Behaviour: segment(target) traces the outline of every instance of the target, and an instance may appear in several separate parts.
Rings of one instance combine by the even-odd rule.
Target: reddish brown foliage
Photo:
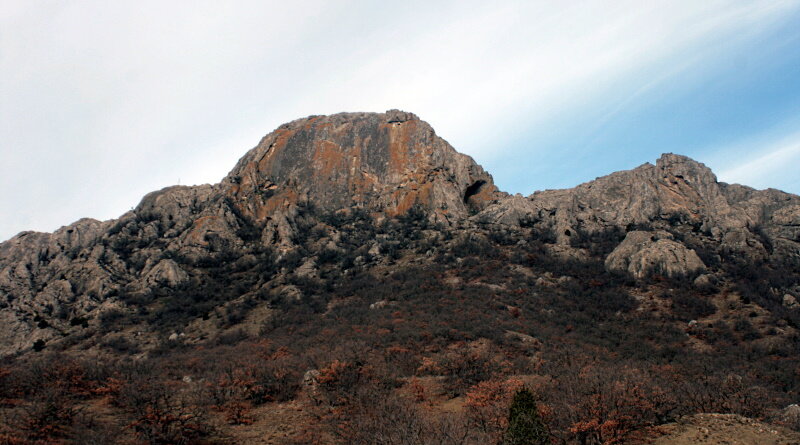
[[[511,378],[506,380],[498,381],[494,380],[482,382],[475,385],[467,391],[464,406],[469,420],[481,431],[499,441],[508,424],[508,410],[514,395],[523,385],[521,380]]]

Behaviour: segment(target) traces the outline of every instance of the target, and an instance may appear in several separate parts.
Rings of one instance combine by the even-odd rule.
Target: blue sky
[[[800,8],[795,8],[767,26],[708,39],[643,69],[628,73],[617,81],[596,89],[588,101],[548,117],[547,124],[523,128],[500,156],[479,156],[503,189],[526,194],[536,189],[569,187],[616,170],[632,168],[646,161],[653,162],[661,153],[672,152],[687,155],[712,167],[721,181],[736,182],[759,188],[776,188],[800,194]]]
[[[262,136],[284,122],[308,115],[399,108],[417,113],[458,150],[471,155],[489,171],[503,190],[527,195],[538,189],[570,187],[608,173],[654,161],[663,152],[681,153],[708,164],[723,181],[800,193],[800,28],[800,0],[748,1],[474,1],[308,1],[304,2],[236,1],[110,2],[86,0],[59,2],[8,0],[0,8],[0,206],[0,241],[24,230],[52,231],[81,217],[114,218],[136,205],[144,194],[171,184],[217,183]]]

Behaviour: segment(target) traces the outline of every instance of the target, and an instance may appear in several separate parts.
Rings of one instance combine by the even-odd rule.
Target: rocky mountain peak
[[[710,169],[702,163],[686,156],[672,153],[663,153],[656,162],[656,168],[665,174],[686,178],[692,182],[705,182],[712,183],[717,182],[717,178]]]
[[[106,311],[133,311],[136,304],[180,288],[178,295],[208,298],[237,298],[284,289],[286,275],[313,276],[319,264],[328,264],[335,255],[349,255],[352,267],[380,267],[408,241],[392,240],[393,219],[418,205],[425,220],[452,239],[476,242],[472,234],[494,229],[510,242],[517,236],[546,240],[548,252],[568,258],[586,258],[594,244],[608,269],[641,278],[654,274],[693,277],[718,262],[707,253],[717,251],[753,262],[776,258],[795,262],[800,256],[800,197],[773,190],[756,191],[748,187],[719,183],[710,168],[685,156],[665,154],[654,163],[604,176],[569,189],[540,191],[526,197],[498,192],[490,175],[468,156],[459,153],[414,114],[391,109],[384,113],[344,113],[299,119],[280,126],[247,152],[220,184],[170,187],[146,195],[135,209],[112,221],[80,220],[51,234],[24,232],[0,245],[0,322],[7,328],[0,333],[0,356],[28,349],[34,341],[52,341],[84,319],[98,320]],[[272,252],[288,264],[266,282],[260,267],[273,263]],[[237,271],[241,285],[228,293],[226,266]],[[369,219],[372,229],[356,236],[359,218]],[[351,221],[350,233],[345,237],[334,220]],[[367,212],[336,212],[355,207]]]
[[[263,138],[260,143],[243,157],[222,183],[242,211],[261,221],[278,209],[307,199],[325,210],[335,210],[352,206],[360,206],[393,214],[401,213],[416,205],[421,205],[444,220],[466,216],[471,209],[479,210],[497,194],[491,177],[468,156],[458,153],[427,124],[412,113],[394,110],[383,113],[343,113],[327,116],[312,116],[285,124]]]
[[[430,435],[425,443],[448,443],[456,431],[461,443],[497,443],[511,436],[487,432],[481,413],[509,412],[508,406],[472,404],[482,398],[511,401],[522,382],[537,382],[539,402],[561,416],[546,416],[557,438],[572,442],[601,437],[596,408],[618,413],[624,429],[615,429],[609,440],[644,438],[673,414],[726,410],[800,426],[796,402],[800,311],[800,196],[721,183],[704,164],[674,154],[570,188],[510,196],[496,190],[491,177],[469,157],[458,153],[414,114],[392,109],[384,113],[346,113],[295,120],[266,135],[218,185],[171,186],[146,195],[135,208],[112,221],[83,219],[50,233],[23,232],[0,246],[0,420],[0,437],[51,443],[245,443],[257,436],[267,442],[302,443],[328,437],[343,443],[376,443],[380,437],[401,437],[412,428]],[[698,429],[734,422],[741,434],[743,422],[728,417],[694,420]],[[750,441],[759,444],[778,433],[771,429]],[[383,414],[399,410],[404,414],[385,425]],[[171,419],[190,419],[183,429]],[[610,402],[586,405],[587,397]],[[792,435],[780,443],[799,443]]]
[[[575,234],[589,234],[621,229],[632,230],[638,227],[662,229],[678,225],[692,228],[695,232],[707,234],[728,249],[738,251],[752,259],[763,258],[768,250],[756,228],[763,227],[779,241],[771,243],[784,249],[784,240],[794,240],[797,235],[784,222],[783,214],[795,214],[799,197],[774,190],[757,191],[747,187],[720,183],[712,171],[703,164],[685,156],[669,153],[662,155],[654,164],[646,163],[634,169],[612,173],[569,189],[538,191],[526,198],[515,196],[503,197],[473,218],[485,222],[511,225],[528,224],[552,231],[560,245],[576,244]]]

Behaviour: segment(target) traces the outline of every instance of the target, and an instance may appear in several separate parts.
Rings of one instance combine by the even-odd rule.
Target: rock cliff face
[[[383,113],[349,113],[303,118],[281,126],[248,152],[219,184],[189,187],[175,186],[148,194],[135,209],[110,222],[84,219],[49,234],[23,232],[0,246],[0,356],[30,349],[35,340],[49,341],[72,335],[75,325],[91,324],[120,311],[136,312],[130,301],[150,301],[161,293],[193,288],[219,294],[220,288],[209,288],[209,273],[218,282],[228,278],[218,264],[242,276],[240,295],[262,292],[264,287],[282,285],[281,272],[267,278],[263,269],[273,250],[277,256],[308,255],[296,267],[312,277],[319,254],[298,249],[298,241],[324,225],[309,212],[364,212],[379,220],[404,215],[417,208],[442,230],[457,232],[488,225],[553,233],[558,251],[575,258],[585,256],[576,240],[612,231],[630,234],[607,258],[607,267],[641,278],[655,272],[674,275],[699,273],[705,267],[695,252],[682,243],[692,240],[736,252],[753,260],[776,257],[800,259],[800,197],[773,190],[758,191],[742,186],[719,183],[708,167],[682,156],[665,154],[655,163],[606,176],[571,189],[540,191],[526,198],[499,192],[486,172],[469,157],[457,152],[426,123],[410,113],[393,110]],[[321,241],[318,249],[335,252],[349,249],[339,235],[332,234]],[[383,254],[374,240],[364,240],[365,256],[379,259]],[[652,230],[685,231],[681,239]]]
[[[113,221],[81,220],[52,234],[25,232],[0,245],[0,319],[4,327],[0,332],[0,355],[27,348],[36,340],[45,340],[69,331],[71,321],[119,308],[118,293],[179,286],[190,278],[190,271],[170,258],[179,257],[190,263],[200,263],[224,250],[229,255],[244,255],[253,248],[274,246],[285,252],[291,249],[299,230],[296,219],[299,208],[311,206],[326,212],[356,207],[379,215],[396,216],[416,206],[426,210],[434,221],[449,225],[463,220],[471,213],[479,211],[499,195],[490,176],[468,156],[458,153],[427,124],[413,114],[390,109],[387,113],[346,113],[300,119],[278,127],[247,153],[220,184],[189,187],[175,186],[148,194],[134,210]],[[46,329],[37,328],[40,319],[50,320]]]
[[[515,225],[525,224],[551,229],[560,244],[569,245],[577,234],[600,232],[621,227],[628,231],[638,227],[657,228],[679,225],[690,227],[693,232],[706,235],[720,243],[722,247],[737,250],[753,258],[762,258],[769,254],[763,235],[782,250],[782,254],[797,255],[798,227],[796,222],[800,197],[771,189],[758,191],[745,186],[720,183],[705,165],[683,156],[665,153],[654,165],[647,163],[633,170],[617,172],[580,185],[572,189],[539,191],[526,198],[518,196],[501,198],[474,217],[479,221]]]
[[[479,210],[497,194],[491,177],[469,157],[456,152],[447,142],[437,136],[431,127],[411,113],[392,110],[384,114],[362,113],[346,113],[329,116],[315,116],[285,124],[264,138],[257,147],[246,154],[222,183],[243,211],[257,220],[264,220],[277,209],[306,199],[329,211],[357,205],[392,215],[405,212],[414,205],[422,205],[443,220],[461,220],[472,210]]]

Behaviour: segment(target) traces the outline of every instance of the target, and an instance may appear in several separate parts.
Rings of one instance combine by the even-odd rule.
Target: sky
[[[0,11],[0,241],[24,230],[51,231],[81,218],[112,219],[133,208],[146,193],[168,186],[217,183],[258,140],[282,123],[310,115],[398,108],[416,113],[459,151],[470,155],[488,170],[502,190],[526,195],[542,189],[571,187],[618,170],[633,168],[669,152],[687,155],[710,166],[722,181],[800,193],[800,0],[614,1],[295,1],[71,1],[3,0]]]

